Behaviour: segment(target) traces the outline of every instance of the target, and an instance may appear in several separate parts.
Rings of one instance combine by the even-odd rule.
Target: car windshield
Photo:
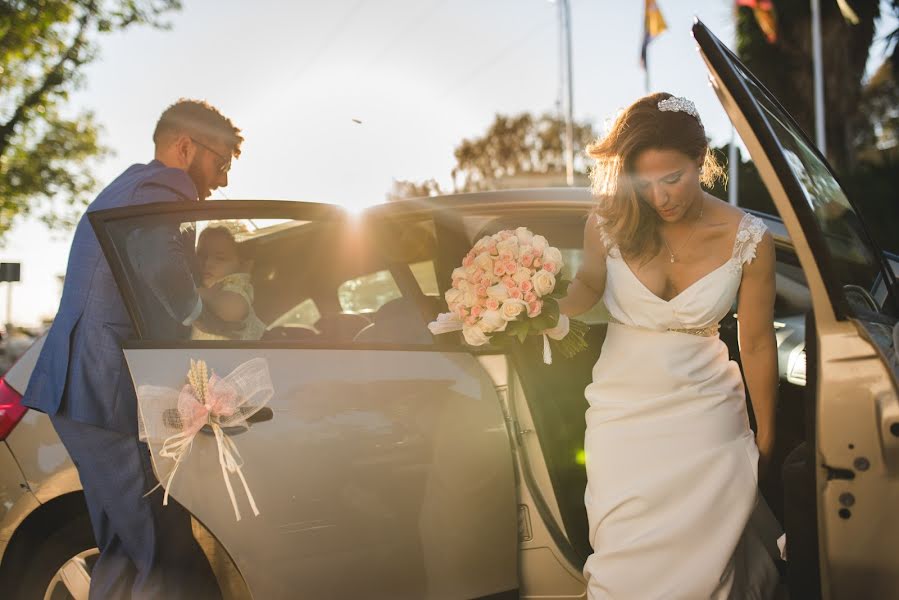
[[[763,112],[781,146],[788,165],[800,184],[806,200],[816,220],[832,259],[831,266],[838,281],[844,288],[848,285],[859,286],[870,293],[882,271],[876,248],[869,242],[859,216],[830,170],[794,123],[737,61],[734,66]]]

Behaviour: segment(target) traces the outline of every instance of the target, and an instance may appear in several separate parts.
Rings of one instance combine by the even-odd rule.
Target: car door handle
[[[256,424],[273,420],[273,412],[271,408],[267,407],[263,407],[245,419],[248,424]],[[248,427],[223,427],[222,431],[228,435],[237,435],[248,430]],[[178,417],[177,409],[167,409],[163,418],[172,421],[174,427],[175,421]],[[207,435],[214,435],[212,430],[209,425],[205,425],[198,431]]]
[[[263,407],[245,419],[248,424],[256,424],[273,420],[273,412],[271,408],[267,407]],[[222,427],[222,432],[230,436],[238,435],[249,430],[249,427]],[[208,435],[214,435],[212,430],[207,424],[199,431]]]

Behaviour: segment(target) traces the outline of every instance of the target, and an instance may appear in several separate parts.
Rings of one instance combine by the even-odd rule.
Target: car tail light
[[[21,395],[7,383],[4,379],[0,378],[0,441],[4,440],[19,422],[27,410],[27,408],[21,404]]]

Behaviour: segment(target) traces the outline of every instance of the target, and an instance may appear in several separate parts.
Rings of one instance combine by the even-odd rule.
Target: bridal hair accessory
[[[257,357],[240,365],[222,379],[210,371],[204,361],[191,359],[186,383],[180,390],[166,387],[142,385],[137,388],[139,415],[140,439],[152,445],[161,444],[160,450],[153,452],[153,459],[169,459],[174,462],[169,472],[147,495],[162,485],[165,490],[162,504],[167,505],[172,483],[179,467],[189,454],[195,437],[205,426],[209,427],[216,440],[218,458],[225,483],[237,520],[241,519],[230,478],[235,473],[240,480],[254,515],[259,516],[259,511],[242,472],[243,462],[235,444],[224,428],[245,430],[249,428],[248,420],[268,403],[274,392],[266,360]]]
[[[672,96],[672,97],[659,101],[657,105],[658,109],[663,112],[683,112],[692,116],[701,122],[699,115],[694,103],[688,98]]]

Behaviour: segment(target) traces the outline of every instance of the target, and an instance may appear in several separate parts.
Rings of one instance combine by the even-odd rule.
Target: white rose
[[[509,322],[519,317],[522,313],[526,314],[527,308],[527,304],[522,300],[509,299],[502,304],[500,311],[502,318]]]
[[[529,280],[531,277],[531,272],[529,268],[523,267],[519,267],[515,274],[513,276],[513,280],[519,285],[523,282]]]
[[[513,257],[517,258],[519,254],[519,246],[517,238],[513,237],[501,242],[497,244],[497,251],[501,254],[505,252],[510,253]]]
[[[461,279],[467,279],[468,275],[464,267],[458,267],[453,270],[451,277],[452,280]]]
[[[531,241],[531,245],[538,253],[542,253],[546,249],[548,245],[546,238],[540,235],[535,235]]]
[[[532,280],[535,292],[539,296],[543,296],[550,293],[554,290],[556,282],[555,275],[545,270],[541,270],[535,274]]]
[[[542,259],[543,257],[543,262],[551,262],[555,263],[560,270],[563,264],[563,260],[561,252],[556,248],[551,246],[544,249]]]
[[[497,331],[504,331],[507,325],[507,321],[502,316],[499,310],[487,310],[482,315],[481,319],[477,324],[485,333],[489,333]]]
[[[463,293],[462,299],[464,306],[469,308],[475,305],[477,301],[477,296],[476,291],[468,290]]]
[[[463,292],[457,289],[452,288],[447,290],[445,294],[445,299],[449,307],[451,307],[461,301],[463,297]]]
[[[474,249],[478,251],[485,249],[491,241],[491,236],[484,236],[475,244]]]
[[[477,346],[488,344],[489,339],[485,332],[477,325],[470,326],[466,325],[462,328],[464,340],[470,345]]]
[[[517,239],[521,245],[530,244],[534,236],[527,228],[523,227],[518,227],[515,231]]]
[[[477,256],[474,261],[474,266],[492,275],[493,271],[494,261],[488,254],[484,253]]]
[[[499,284],[491,286],[487,290],[487,294],[488,298],[493,298],[500,301],[506,300],[509,296],[508,288],[503,284]]]

